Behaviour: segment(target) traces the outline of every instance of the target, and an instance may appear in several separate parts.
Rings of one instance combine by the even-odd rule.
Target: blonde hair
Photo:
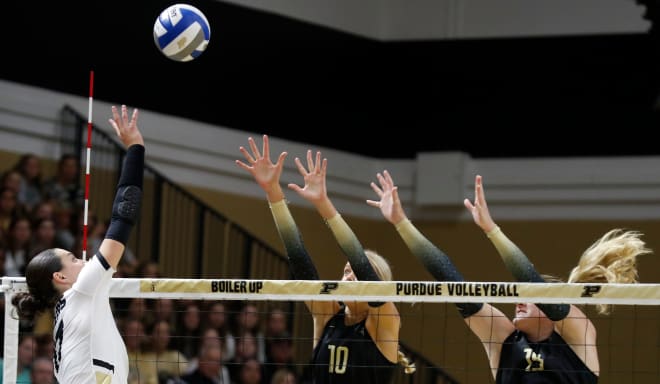
[[[271,379],[270,384],[292,384],[297,382],[296,375],[294,372],[287,368],[278,368],[274,373]],[[293,379],[293,383],[292,381],[288,379]]]
[[[375,251],[366,249],[365,253],[372,267],[378,276],[382,281],[391,281],[393,277],[392,271],[389,262]],[[400,350],[397,353],[397,363],[403,366],[406,374],[413,374],[416,370],[415,364],[411,362],[409,358]]]
[[[602,283],[638,283],[638,275],[636,258],[641,255],[653,253],[641,239],[642,233],[635,231],[619,229],[613,229],[608,232],[589,247],[582,255],[577,266],[573,268],[568,279],[568,283],[587,283],[591,282]],[[610,311],[609,305],[602,304],[598,305],[599,313],[606,314]]]
[[[376,252],[372,250],[365,250],[365,253],[371,265],[378,276],[382,281],[391,281],[393,278],[393,276],[389,262],[383,257]]]
[[[399,350],[397,354],[397,363],[403,366],[406,374],[411,374],[415,372],[416,371],[416,367],[403,352]]]

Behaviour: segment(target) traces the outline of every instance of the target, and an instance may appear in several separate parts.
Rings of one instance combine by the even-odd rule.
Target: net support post
[[[19,321],[17,317],[13,315],[13,310],[12,299],[16,293],[14,285],[14,279],[9,277],[2,277],[2,290],[4,294],[4,305],[5,309],[4,313],[5,319],[4,337],[3,380],[4,383],[15,383],[17,378],[18,349],[19,335]]]

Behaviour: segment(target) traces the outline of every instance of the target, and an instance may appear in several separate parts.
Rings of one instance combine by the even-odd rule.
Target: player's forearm
[[[521,249],[504,234],[499,227],[495,227],[494,229],[486,233],[500,255],[506,267],[519,282],[544,282],[543,278],[536,270],[534,266]]]
[[[339,214],[337,213],[326,221],[327,224],[334,236],[343,252],[347,257],[353,271],[359,280],[368,281],[379,281],[380,279],[371,265],[360,242],[353,231]]]
[[[329,198],[325,197],[317,201],[312,202],[320,216],[326,221],[338,215],[338,212],[333,204]]]
[[[413,254],[421,261],[429,272],[439,281],[463,281],[463,277],[455,267],[447,255],[426,238],[408,219],[399,222],[396,226],[397,231]]]
[[[267,199],[270,204],[279,202],[285,200],[285,196],[283,191],[279,183],[276,183],[271,185],[267,188],[265,190],[267,197]]]
[[[464,281],[463,277],[446,254],[426,238],[407,218],[397,223],[396,228],[398,232],[410,250],[422,263],[425,267],[434,277],[437,281]],[[479,311],[482,307],[482,303],[457,303],[456,305],[459,311],[464,318],[468,317]]]
[[[303,243],[302,237],[288,208],[286,200],[282,199],[269,205],[280,237],[283,242],[289,262],[290,271],[294,279],[305,280],[318,280],[318,273]]]
[[[498,226],[486,233],[487,235],[499,253],[507,268],[518,282],[545,282],[545,279],[540,275],[526,255],[503,233]],[[558,321],[564,319],[568,314],[570,307],[568,304],[537,304],[540,309],[553,321]]]
[[[129,147],[125,156],[122,167],[113,204],[110,223],[106,232],[105,237],[107,239],[116,240],[116,244],[109,243],[103,244],[103,250],[105,258],[112,267],[116,268],[120,258],[123,253],[125,245],[128,241],[132,229],[138,218],[141,205],[143,183],[144,161],[145,148],[141,145],[137,144]]]
[[[128,149],[124,159],[117,187],[115,198],[112,209],[111,221],[105,237],[118,241],[125,245],[130,234],[130,231],[138,217],[141,204],[141,200],[143,184],[144,158],[145,148],[141,145],[132,145]]]

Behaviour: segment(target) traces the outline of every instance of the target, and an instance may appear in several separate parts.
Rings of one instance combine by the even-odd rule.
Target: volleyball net
[[[600,383],[660,383],[660,284],[611,284],[407,281],[365,282],[231,279],[146,279],[119,278],[113,280],[110,293],[114,312],[131,359],[131,383],[166,382],[167,375],[178,377],[192,370],[203,358],[198,351],[206,337],[221,339],[223,355],[218,366],[220,380],[238,381],[242,375],[258,374],[260,383],[275,383],[281,372],[291,373],[298,383],[307,382],[314,337],[311,314],[303,302],[340,301],[396,302],[401,318],[400,342],[402,351],[415,363],[416,371],[406,375],[402,367],[395,376],[394,383],[475,383],[492,382],[492,376],[482,344],[471,332],[456,310],[454,303],[487,302],[495,305],[508,315],[513,316],[515,303],[563,303],[579,305],[593,322],[598,332],[597,344],[600,363]],[[17,319],[11,301],[13,294],[27,290],[24,278],[4,278],[2,282],[5,304],[3,383],[15,383],[19,366],[19,343],[24,333],[38,331]],[[613,305],[610,315],[600,315],[593,306],[601,304]],[[215,336],[206,336],[201,330],[216,328]],[[158,376],[153,380],[149,372]]]

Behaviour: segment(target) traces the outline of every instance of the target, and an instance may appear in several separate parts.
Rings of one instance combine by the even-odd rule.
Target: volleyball
[[[177,61],[183,62],[190,61],[200,56],[205,50],[208,44],[210,37],[210,26],[206,17],[200,10],[193,6],[186,4],[174,4],[162,11],[155,22],[153,30],[154,41],[159,50],[168,58]]]

